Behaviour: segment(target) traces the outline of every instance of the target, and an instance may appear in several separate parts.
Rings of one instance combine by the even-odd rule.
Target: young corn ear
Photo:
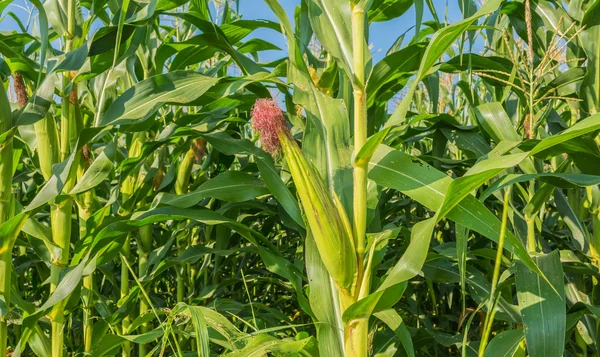
[[[47,114],[46,116],[34,124],[34,128],[37,140],[39,161],[40,165],[40,170],[44,178],[47,180],[52,176],[52,166],[58,162],[58,135],[56,125],[50,114]],[[14,87],[19,108],[23,108],[27,103],[29,98],[28,97],[27,87],[23,77],[20,73],[16,72],[13,75]]]
[[[175,190],[178,195],[186,193],[188,189],[191,174],[194,162],[199,162],[204,155],[206,148],[206,142],[203,138],[198,138],[193,140],[189,150],[185,154],[184,158],[179,167],[175,185]]]
[[[40,165],[40,170],[44,178],[47,180],[52,176],[52,166],[58,162],[58,134],[54,120],[48,113],[46,116],[34,124],[34,128],[37,140],[39,161]],[[17,99],[17,103],[20,109],[26,105],[29,99],[26,85],[23,77],[20,73],[16,72],[13,74],[14,86]]]
[[[345,291],[346,295],[353,295],[357,271],[357,258],[352,231],[348,218],[337,197],[330,193],[322,179],[311,165],[307,162],[300,149],[292,137],[281,110],[275,101],[271,99],[258,99],[252,111],[252,126],[259,134],[263,149],[273,155],[283,153],[286,159],[306,216],[306,220],[314,237],[321,258],[326,268],[336,284]]]

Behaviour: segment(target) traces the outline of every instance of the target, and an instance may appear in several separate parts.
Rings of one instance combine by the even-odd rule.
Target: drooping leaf
[[[246,201],[267,193],[268,192],[262,181],[252,175],[236,171],[227,171],[208,181],[203,184],[195,190],[189,193],[178,195],[167,193],[157,195],[152,206],[163,205],[168,205],[183,208],[188,208],[194,206],[206,197],[213,197],[221,200],[235,202]]]
[[[187,104],[197,99],[219,81],[219,78],[205,76],[199,73],[188,71],[180,71],[157,75],[145,80],[137,84],[126,91],[110,106],[102,116],[98,124],[102,126],[133,124],[146,119],[157,111],[159,107],[166,103],[177,104]]]

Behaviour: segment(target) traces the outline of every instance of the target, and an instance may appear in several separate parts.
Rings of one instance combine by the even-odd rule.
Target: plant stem
[[[124,178],[121,187],[122,199],[124,204],[131,198],[135,190],[139,172],[137,170]],[[140,155],[145,140],[146,132],[134,132],[128,151],[128,157],[133,158]],[[121,299],[129,293],[129,271],[126,264],[121,264]],[[138,240],[138,252],[139,266],[143,265],[143,271],[145,268],[150,248],[144,250],[141,243],[145,238],[142,235],[142,230],[146,227],[140,228],[140,240]],[[123,261],[130,258],[130,236],[128,236],[124,245],[121,251]],[[127,333],[131,321],[127,315],[122,321],[122,334]],[[128,341],[123,344],[122,355],[126,357],[130,355],[131,345]],[[143,298],[140,303],[140,312],[147,310],[144,306]],[[132,212],[125,212],[124,215],[128,215]],[[150,244],[151,246],[151,234],[150,236]],[[140,269],[140,275],[142,274]],[[140,346],[140,352],[142,347]]]
[[[84,289],[81,296],[83,308],[83,334],[84,352],[90,353],[92,349],[93,321],[93,310],[92,312],[93,300],[94,278],[92,273],[82,278],[82,285]],[[95,196],[94,190],[89,190],[79,195],[78,204],[79,232],[79,238],[84,240],[87,235],[87,222],[93,215],[93,208]],[[71,93],[70,100],[73,105],[75,130],[78,138],[82,130],[85,126],[85,121],[81,113],[77,91],[74,89]],[[92,154],[87,144],[83,149],[77,172],[77,180],[79,181],[83,176],[93,160]],[[73,146],[77,144],[71,140]]]
[[[505,190],[504,199],[504,203],[502,215],[501,227],[499,236],[495,262],[490,292],[490,296],[488,302],[488,312],[484,326],[484,330],[479,348],[479,356],[483,356],[487,345],[494,319],[496,310],[495,297],[497,293],[496,291],[500,275],[501,264],[502,264],[504,240],[506,232],[506,228],[508,219],[508,212],[510,196],[510,186]]]
[[[525,218],[527,226],[527,248],[530,253],[535,252],[537,248],[536,236],[535,217],[536,213],[532,213],[530,217],[526,213]],[[534,196],[534,189],[535,182],[531,182],[529,188],[529,196],[531,201]]]
[[[53,242],[60,248],[61,254],[51,267],[51,293],[55,290],[60,280],[60,273],[69,263],[70,240],[71,236],[72,205],[74,201],[69,197],[56,200],[51,212],[51,225]],[[71,98],[71,91],[67,91],[70,80],[70,73],[66,71],[63,75],[63,91],[61,101],[60,144],[60,161],[66,160],[71,152],[71,135],[78,135],[71,130],[73,117]],[[52,319],[52,357],[62,357],[64,353],[64,307],[67,301],[63,301],[55,306],[51,313]],[[72,49],[75,32],[75,21],[77,2],[73,0],[69,0],[67,4],[67,15],[68,25],[66,39],[65,52],[67,53]],[[74,185],[74,178],[67,178],[63,190],[67,193]]]
[[[128,268],[126,264],[121,264],[121,278],[120,297],[124,302],[129,292],[129,273]],[[129,235],[128,235],[123,246],[121,250],[123,260],[128,260],[130,257],[130,239]],[[122,334],[128,334],[128,330],[130,323],[130,318],[128,315],[123,318],[122,323]],[[131,344],[128,340],[123,344],[122,351],[122,356],[126,357],[130,356],[131,348]]]
[[[192,146],[186,153],[183,160],[179,166],[175,186],[176,195],[181,195],[187,193],[191,174],[193,167],[195,156],[195,152]],[[182,265],[177,267],[177,283],[176,292],[177,302],[183,302],[185,295],[185,276],[186,266]],[[185,239],[187,236],[177,238],[177,245],[178,255],[183,254],[188,242],[182,242],[181,238]],[[180,222],[177,227],[181,229],[185,227],[185,222]]]
[[[56,259],[51,267],[51,284],[50,291],[54,292],[60,281],[60,274],[63,269],[68,266],[69,258],[71,231],[72,207],[72,199],[68,197],[67,198],[57,199],[51,209],[51,225],[53,241],[60,249],[60,257]],[[64,304],[67,302],[61,302],[55,306],[52,312],[52,357],[62,357],[64,350],[63,344],[64,340]],[[61,160],[65,160],[68,156],[69,148],[68,131],[68,117],[63,117],[61,124]],[[70,190],[73,186],[72,180],[69,179],[65,185],[65,191]],[[66,96],[66,101],[63,97],[63,107],[68,107],[68,96]]]
[[[594,206],[594,210],[591,212],[592,222],[592,237],[590,247],[590,252],[592,256],[592,262],[596,267],[600,268],[600,209]],[[598,278],[592,276],[592,285],[591,303],[597,306],[600,302],[600,283]],[[591,187],[589,190],[589,195],[591,195]],[[598,322],[598,327],[600,327],[600,322]]]
[[[83,286],[87,291],[87,295],[81,297],[85,299],[83,316],[84,342],[84,351],[88,353],[91,352],[92,346],[93,319],[92,307],[93,295],[93,274],[91,274],[83,278]]]
[[[536,250],[536,236],[535,221],[535,217],[530,217],[532,218],[527,217],[526,219],[527,227],[527,247],[529,252],[535,252]]]
[[[69,197],[56,199],[51,211],[51,224],[53,241],[60,249],[60,257],[56,259],[51,268],[51,292],[54,292],[60,280],[60,274],[63,269],[68,266],[69,260],[71,231],[72,209],[73,199]],[[63,161],[67,159],[71,150],[71,124],[72,117],[70,97],[70,92],[64,91],[62,98],[62,107],[60,139],[60,160]],[[65,301],[56,305],[52,312],[52,357],[62,357],[64,350],[63,344],[64,338],[64,307]],[[66,193],[74,186],[74,179],[68,178],[63,188]],[[63,76],[63,88],[66,88],[69,83],[68,73]]]
[[[68,198],[54,204],[51,213],[51,218],[52,234],[54,242],[60,249],[60,258],[55,260],[51,268],[51,292],[55,291],[60,281],[60,272],[68,265],[69,259],[69,251],[71,231],[71,216],[72,200]],[[63,348],[64,306],[65,301],[56,305],[52,312],[52,357],[63,357]]]
[[[150,251],[152,248],[152,225],[144,226],[139,229],[138,252],[138,274],[141,278],[146,274],[148,259]],[[144,315],[150,308],[145,299],[140,299],[140,316]],[[146,344],[140,343],[138,347],[138,356],[144,356],[148,353]],[[149,327],[148,323],[145,323],[140,326],[139,333],[142,334],[149,332]]]
[[[6,249],[0,256],[0,294],[7,308],[9,307],[10,303],[10,292],[12,273],[12,258],[11,249]],[[0,319],[0,351],[6,351],[8,334],[7,323],[7,316],[2,316]]]
[[[84,351],[90,354],[92,347],[93,320],[92,318],[93,314],[92,310],[93,302],[93,291],[94,287],[93,272],[89,275],[82,278],[82,284],[85,291],[82,295],[83,311],[83,329]],[[80,239],[84,239],[87,234],[87,222],[92,216],[94,194],[91,190],[82,194],[82,202],[78,209],[79,223],[80,230],[79,231]],[[83,167],[79,167],[80,178],[84,172]]]
[[[12,139],[9,137],[5,143],[0,143],[0,225],[9,219],[12,211],[12,194],[13,156],[13,148]],[[7,309],[10,307],[10,292],[12,273],[12,246],[11,242],[3,242],[0,254],[0,298],[3,299]],[[6,93],[2,88],[0,95],[0,135],[11,129],[12,124],[10,104]],[[7,316],[0,316],[0,353],[6,352],[8,334],[7,323]]]
[[[528,126],[525,130],[529,139],[535,139],[535,123],[536,121],[534,109],[535,88],[534,69],[532,44],[531,21],[531,14],[530,3],[526,0],[526,15],[528,42],[527,54],[528,54],[529,65],[528,72],[529,87],[528,96],[528,118],[527,122]],[[536,252],[536,241],[535,218],[535,214],[530,217],[526,217],[527,229],[527,247],[529,252]],[[530,200],[533,198],[535,190],[535,183],[533,180],[529,185],[529,192]]]
[[[364,61],[365,39],[365,9],[358,5],[354,5],[352,9],[353,68],[354,72],[353,88],[354,104],[354,151],[356,156],[367,141],[367,114],[365,84],[365,65]],[[355,293],[360,294],[361,285],[369,286],[368,281],[364,281],[370,279],[370,274],[364,274],[364,257],[367,219],[367,177],[368,163],[362,162],[354,164],[353,199],[353,222],[357,256],[357,282],[355,288]],[[351,321],[345,324],[344,340],[345,355],[351,357],[366,357],[368,353],[368,318]],[[342,302],[344,306],[343,310],[349,306],[347,303]],[[356,296],[352,298],[356,300]]]
[[[587,205],[590,215],[592,218],[592,237],[590,246],[592,256],[596,262],[596,264],[600,265],[600,208],[598,204],[594,204],[592,187],[586,187],[586,199]]]
[[[365,15],[363,8],[355,6],[352,13],[352,26],[354,49],[353,55],[354,67],[354,83],[353,87],[354,103],[354,146],[355,154],[357,154],[367,141],[367,118],[366,97],[364,91],[365,86],[364,57],[364,37]],[[362,267],[362,258],[364,252],[366,229],[367,203],[367,163],[361,163],[354,166],[353,208],[354,218],[353,222],[355,239],[357,244],[356,247],[359,257],[359,263]]]
[[[7,138],[6,143],[0,143],[0,225],[12,217],[13,203],[12,186],[13,166],[13,145],[12,138]],[[10,311],[10,292],[12,280],[12,242],[5,242],[0,249],[0,299],[4,300],[7,311]],[[0,135],[11,129],[12,125],[10,104],[4,90],[0,94]],[[0,353],[5,353],[7,347],[8,331],[7,322],[8,318],[8,312],[5,316],[0,316]],[[15,73],[14,79],[15,89],[17,93],[19,105],[21,108],[27,100],[26,91],[22,76]],[[21,334],[17,332],[17,337]]]
[[[122,263],[127,267],[136,283],[140,289],[141,292],[145,300],[152,311],[161,328],[166,335],[169,331],[174,338],[175,335],[172,329],[165,329],[165,324],[160,317],[152,304],[147,292],[139,280],[136,276],[133,270],[126,259],[121,256]],[[179,347],[177,344],[177,340],[175,337],[174,340],[177,349],[179,352]],[[170,342],[167,343],[170,345]]]

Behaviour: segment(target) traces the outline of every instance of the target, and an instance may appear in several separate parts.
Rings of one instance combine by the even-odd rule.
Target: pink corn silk
[[[266,98],[262,98],[257,100],[252,109],[251,116],[252,114],[252,129],[258,131],[262,145],[262,149],[274,156],[278,155],[281,150],[281,145],[278,137],[283,134],[289,137],[290,133],[282,111],[274,99]]]

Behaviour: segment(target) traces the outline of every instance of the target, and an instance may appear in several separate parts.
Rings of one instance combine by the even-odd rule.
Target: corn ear
[[[179,166],[176,180],[175,187],[176,194],[180,195],[185,193],[188,189],[191,174],[195,158],[195,151],[192,146],[186,153],[182,161]]]
[[[357,273],[357,259],[353,236],[348,218],[336,197],[332,197],[326,186],[315,170],[307,162],[297,144],[284,132],[279,135],[282,149],[287,161],[303,207],[307,221],[315,240],[321,258],[327,270],[337,285],[343,289],[348,296],[353,294]]]
[[[52,167],[58,160],[59,153],[58,152],[58,135],[56,125],[53,118],[49,115],[34,124],[34,128],[37,140],[40,168],[43,176],[47,181],[52,175]]]

